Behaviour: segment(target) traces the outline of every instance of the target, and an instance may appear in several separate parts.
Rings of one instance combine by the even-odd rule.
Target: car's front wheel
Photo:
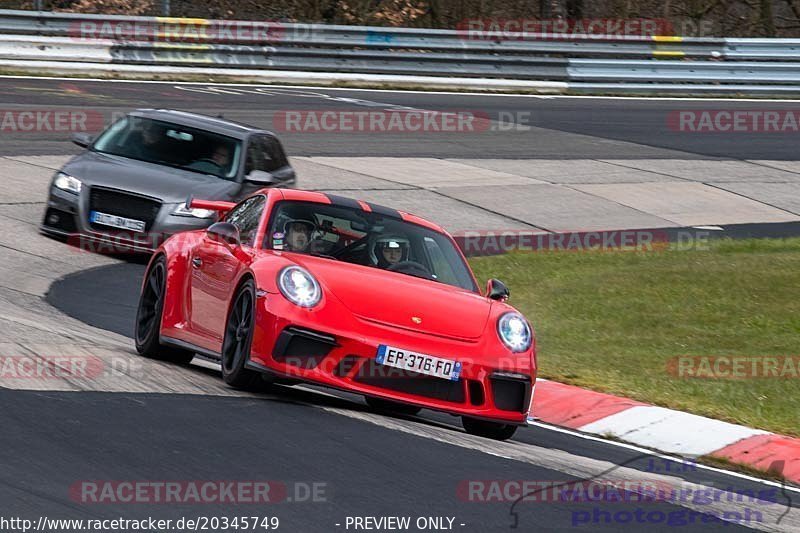
[[[194,353],[190,351],[161,345],[159,341],[166,289],[167,269],[166,259],[161,255],[151,266],[147,273],[138,304],[135,326],[135,343],[138,353],[144,356],[156,359],[167,360],[187,365],[194,357]]]
[[[248,390],[254,389],[263,384],[260,373],[247,369],[245,366],[249,356],[253,336],[255,320],[255,286],[252,280],[247,280],[238,289],[232,300],[226,324],[221,356],[222,377],[227,384],[235,388]]]
[[[367,404],[374,410],[379,411],[411,416],[417,415],[421,411],[420,407],[415,406],[368,396],[365,399]]]
[[[496,440],[506,440],[511,438],[514,434],[518,426],[514,425],[485,421],[464,416],[462,419],[462,424],[466,432],[470,434]]]

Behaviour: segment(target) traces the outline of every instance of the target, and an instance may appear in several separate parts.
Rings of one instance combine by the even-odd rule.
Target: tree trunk
[[[761,30],[766,37],[775,37],[776,34],[772,9],[772,0],[760,0],[759,4],[760,10],[759,14]]]
[[[583,0],[566,0],[566,18],[573,20],[584,19],[584,11]]]

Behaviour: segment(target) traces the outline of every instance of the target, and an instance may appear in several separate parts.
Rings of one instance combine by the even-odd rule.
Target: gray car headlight
[[[192,217],[196,218],[205,219],[212,218],[216,213],[215,211],[211,210],[191,208],[187,208],[186,204],[178,204],[174,210],[172,214],[176,216]]]
[[[82,183],[79,179],[59,171],[54,180],[53,184],[56,188],[74,194],[80,194],[82,186]]]
[[[524,317],[518,313],[514,312],[509,312],[502,315],[499,319],[497,325],[498,334],[503,343],[513,352],[517,353],[526,351],[531,347],[532,339],[532,332],[530,327]]]
[[[298,266],[288,266],[281,270],[278,276],[278,285],[281,292],[287,299],[296,305],[308,308],[316,306],[320,301],[322,296],[320,285],[310,272]]]

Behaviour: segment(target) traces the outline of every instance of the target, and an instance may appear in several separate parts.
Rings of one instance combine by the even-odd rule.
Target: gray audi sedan
[[[173,233],[207,227],[216,221],[216,212],[187,208],[186,201],[190,196],[210,200],[237,201],[266,186],[293,187],[297,180],[279,140],[270,132],[219,118],[171,110],[142,109],[129,113],[93,139],[87,134],[75,134],[72,141],[87,150],[73,158],[53,177],[41,231],[46,234],[84,244],[92,243],[96,250],[150,252]]]

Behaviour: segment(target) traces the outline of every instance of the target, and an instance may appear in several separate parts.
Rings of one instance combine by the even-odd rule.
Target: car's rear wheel
[[[474,435],[497,440],[506,440],[511,438],[516,431],[518,426],[514,425],[485,421],[464,416],[462,419],[462,424],[467,433]]]
[[[232,387],[240,389],[253,389],[266,384],[259,373],[248,369],[245,366],[249,356],[253,336],[255,320],[255,287],[252,280],[247,280],[239,288],[233,298],[226,324],[223,342],[221,358],[222,375],[225,382]]]
[[[365,399],[367,404],[372,408],[377,411],[387,412],[411,416],[416,415],[420,412],[422,408],[415,406],[378,398],[366,396]]]
[[[167,271],[166,260],[162,255],[152,265],[147,273],[138,304],[135,326],[135,341],[137,352],[144,356],[156,359],[167,360],[187,365],[194,357],[194,353],[190,351],[161,345],[159,341],[166,288]]]

